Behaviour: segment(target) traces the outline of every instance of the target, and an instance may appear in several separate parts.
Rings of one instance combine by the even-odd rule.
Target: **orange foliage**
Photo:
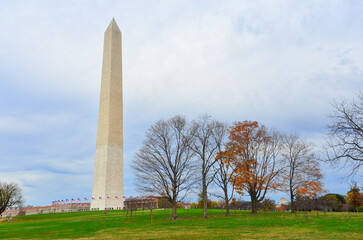
[[[236,206],[237,204],[237,202],[235,198],[233,198],[231,202],[232,207],[233,206]]]
[[[306,196],[310,198],[317,198],[322,194],[326,192],[323,187],[324,187],[323,183],[319,181],[304,181],[297,189],[296,187],[296,192],[298,196]]]
[[[279,211],[285,211],[286,209],[286,207],[285,206],[281,206],[276,209]]]
[[[259,125],[257,121],[245,121],[243,122],[237,122],[229,129],[229,140],[226,146],[226,151],[222,153],[223,160],[227,167],[231,165],[236,169],[233,174],[231,180],[237,193],[242,194],[245,190],[250,195],[252,201],[261,201],[264,197],[265,193],[269,189],[277,188],[281,184],[281,180],[278,179],[276,162],[274,161],[276,146],[277,139],[273,132],[268,131],[263,125]]]
[[[355,187],[354,185],[348,193],[347,192],[346,199],[348,204],[357,208],[363,205],[363,199],[360,193],[359,194],[359,189],[355,184]]]

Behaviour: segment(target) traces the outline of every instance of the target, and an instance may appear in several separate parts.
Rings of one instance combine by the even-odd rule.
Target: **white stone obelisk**
[[[96,148],[94,171],[92,193],[91,210],[118,209],[123,209],[123,110],[122,77],[122,60],[121,37],[121,32],[116,22],[113,18],[105,32],[102,73],[101,88],[99,108],[99,113]]]

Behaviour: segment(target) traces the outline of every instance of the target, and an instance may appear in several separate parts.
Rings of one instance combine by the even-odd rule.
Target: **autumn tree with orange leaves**
[[[236,192],[242,195],[246,192],[251,197],[252,213],[256,214],[258,209],[257,204],[264,200],[267,192],[272,189],[276,189],[280,186],[281,180],[279,176],[282,169],[282,162],[280,156],[280,152],[282,148],[282,137],[278,132],[269,129],[255,121],[246,121],[242,122],[237,122],[232,126],[230,127],[229,136],[229,140],[226,145],[225,160],[227,164],[238,167],[234,173],[233,173],[231,181],[233,181]]]
[[[302,186],[302,187],[297,190],[297,196],[304,196],[314,200],[318,200],[326,191],[324,188],[324,184],[320,181],[306,181]]]
[[[358,213],[358,206],[359,208],[362,204],[363,206],[363,199],[359,191],[359,189],[356,182],[353,182],[350,190],[347,194],[346,199],[348,204],[354,207]]]
[[[322,176],[319,163],[316,158],[313,149],[312,144],[304,141],[294,134],[283,136],[284,149],[283,147],[282,155],[284,160],[284,168],[282,172],[283,180],[282,189],[290,194],[291,213],[296,211],[296,195],[308,195],[308,197],[313,197],[313,195],[320,191],[321,185],[320,181]]]

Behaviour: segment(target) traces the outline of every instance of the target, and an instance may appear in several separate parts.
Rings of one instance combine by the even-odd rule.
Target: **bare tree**
[[[218,160],[217,155],[219,147],[222,143],[224,136],[225,132],[221,132],[223,129],[223,124],[215,120],[212,120],[210,116],[204,115],[198,121],[193,121],[192,125],[193,133],[193,141],[190,142],[190,147],[195,154],[197,159],[198,165],[198,169],[200,169],[201,183],[202,190],[201,194],[202,194],[204,216],[205,220],[207,217],[208,197],[207,193],[208,187],[214,178],[215,172],[213,171],[213,167]]]
[[[343,167],[348,165],[351,171],[349,177],[357,173],[363,164],[363,94],[361,91],[357,94],[357,98],[351,102],[347,102],[346,100],[342,100],[333,104],[334,112],[328,117],[333,121],[327,125],[329,132],[326,144],[327,161],[336,164],[343,163]]]
[[[223,194],[221,195],[217,193],[214,193],[214,195],[224,200],[224,202],[226,210],[226,216],[230,216],[230,203],[234,196],[234,191],[235,181],[234,175],[233,175],[238,168],[234,165],[229,165],[224,162],[223,154],[218,160],[218,164],[216,167],[216,174],[214,179],[214,183],[222,190]]]
[[[284,170],[282,171],[282,175],[285,180],[283,187],[285,191],[289,192],[290,196],[291,211],[294,212],[296,211],[296,207],[295,200],[298,193],[302,191],[309,191],[311,186],[314,186],[315,183],[320,181],[322,177],[319,164],[315,157],[313,150],[312,144],[306,142],[302,140],[295,134],[291,134],[283,137],[284,149],[282,154],[284,158],[285,164]]]
[[[8,206],[9,207],[16,205],[22,205],[24,201],[23,198],[22,193],[22,189],[15,183],[10,183],[0,182],[0,214],[4,212]]]
[[[161,120],[152,125],[146,134],[146,139],[141,149],[137,152],[134,160],[132,166],[136,171],[137,182],[139,189],[147,193],[158,194],[167,198],[172,207],[172,215],[171,220],[177,219],[177,202],[182,200],[188,193],[191,187],[194,183],[195,170],[193,161],[193,153],[189,147],[191,139],[190,129],[184,117],[178,115],[166,121]]]
[[[235,179],[233,175],[238,168],[238,164],[227,164],[225,152],[223,150],[223,144],[226,142],[228,133],[228,127],[224,124],[220,123],[215,126],[214,134],[215,138],[219,139],[217,146],[218,146],[217,153],[217,163],[214,167],[215,176],[213,180],[216,185],[222,190],[222,195],[218,194],[219,193],[214,193],[214,195],[220,198],[224,199],[224,202],[226,210],[226,216],[230,216],[230,203],[234,196]]]

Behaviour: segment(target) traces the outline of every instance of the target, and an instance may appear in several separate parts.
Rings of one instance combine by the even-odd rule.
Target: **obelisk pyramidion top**
[[[114,18],[113,17],[109,25],[106,30],[107,31],[112,30],[116,31],[121,32]]]
[[[91,205],[91,210],[118,209],[122,209],[123,205],[123,122],[122,77],[122,56],[121,33],[116,21],[112,19],[104,35],[104,47],[102,71],[101,90],[100,97],[96,149],[94,170]]]

